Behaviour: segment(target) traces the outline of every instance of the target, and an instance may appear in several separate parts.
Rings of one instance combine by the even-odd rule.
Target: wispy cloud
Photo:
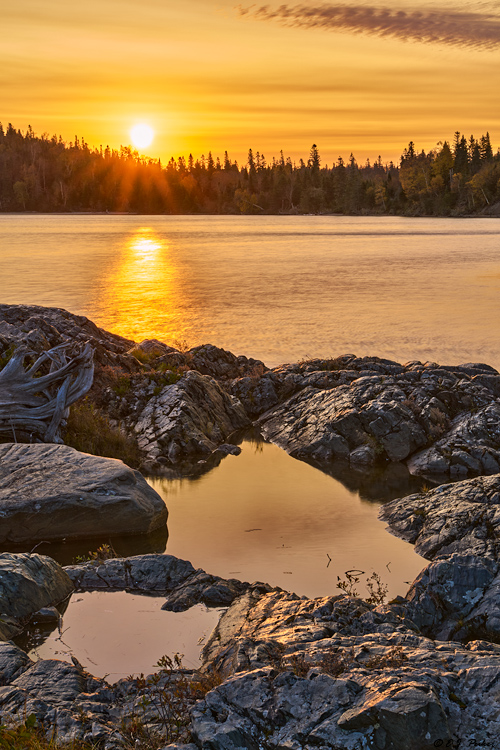
[[[441,8],[432,8],[417,10],[407,10],[378,6],[364,5],[352,6],[327,3],[315,6],[283,4],[274,8],[270,5],[256,6],[238,6],[239,15],[266,21],[275,21],[285,26],[309,28],[320,28],[333,31],[346,31],[398,38],[407,41],[415,41],[484,49],[492,49],[500,45],[500,15],[492,12],[485,6],[482,12]]]

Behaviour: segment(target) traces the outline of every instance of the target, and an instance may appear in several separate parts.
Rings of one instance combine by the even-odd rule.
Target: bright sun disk
[[[146,124],[137,124],[131,129],[130,134],[133,143],[135,147],[140,148],[144,148],[148,146],[152,143],[154,136],[154,132],[150,126]]]

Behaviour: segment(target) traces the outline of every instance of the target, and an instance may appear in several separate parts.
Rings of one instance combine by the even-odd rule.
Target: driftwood
[[[67,417],[69,407],[89,390],[92,384],[94,371],[93,350],[89,343],[83,344],[66,343],[42,353],[29,369],[24,368],[25,357],[31,353],[24,347],[19,347],[5,366],[0,372],[0,435],[8,437],[16,443],[20,434],[33,440],[62,443],[59,432],[62,419]],[[47,373],[37,376],[42,366]]]

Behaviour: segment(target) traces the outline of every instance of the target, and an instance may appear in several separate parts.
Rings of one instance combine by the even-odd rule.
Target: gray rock
[[[164,595],[168,597],[162,609],[173,611],[185,611],[195,604],[203,603],[207,606],[227,606],[248,589],[250,584],[233,579],[225,579],[205,573],[202,569],[196,570],[189,562],[169,555],[150,554],[126,558],[116,558],[100,562],[90,562],[66,567],[65,570],[78,590],[125,590],[137,593]]]
[[[498,463],[496,457],[500,444],[500,403],[496,400],[492,403],[487,403],[473,413],[466,412],[458,415],[453,421],[449,431],[431,447],[414,455],[408,463],[411,472],[418,475],[440,474],[449,470],[453,477],[463,478],[485,474],[496,473]],[[478,453],[479,459],[474,456],[474,451]],[[489,400],[493,400],[493,394]]]
[[[262,414],[278,403],[279,399],[276,390],[274,380],[272,374],[269,375],[239,378],[233,381],[231,385],[231,393],[239,399],[243,405],[247,414],[254,418]]]
[[[396,616],[397,610],[411,609],[403,603],[376,607],[344,596],[311,600],[284,593],[250,591],[234,602],[222,618],[204,653],[206,669],[223,669],[229,677],[193,708],[193,732],[196,743],[207,748],[311,748],[317,746],[334,749],[380,748],[384,750],[422,750],[452,742],[468,748],[469,742],[480,741],[485,747],[494,747],[499,726],[499,704],[495,685],[500,673],[500,646],[477,640],[467,646],[431,640],[412,630],[407,619]]]
[[[74,589],[72,582],[66,572],[51,558],[36,554],[20,554],[2,553],[0,557],[0,621],[3,626],[0,636],[6,639],[20,630],[20,623],[24,622],[34,613],[44,607],[59,603],[67,597]]]
[[[234,432],[249,425],[249,420],[239,402],[224,391],[214,379],[189,370],[183,378],[174,385],[166,386],[158,396],[150,399],[135,425],[139,447],[146,453],[148,465],[155,468],[167,467],[179,469],[192,467],[199,459],[205,459]]]
[[[16,543],[32,540],[93,537],[105,534],[146,534],[164,526],[168,515],[163,500],[147,483],[140,473],[132,470],[120,461],[83,454],[66,445],[48,445],[2,444],[0,448],[0,542]]]
[[[489,477],[479,477],[452,484],[442,485],[427,492],[416,494],[384,504],[380,511],[380,518],[387,522],[392,533],[414,544],[417,552],[428,559],[433,559],[438,555],[445,556],[455,553],[487,556],[497,559],[500,553],[500,474]]]
[[[233,384],[250,414],[262,414],[259,421],[263,435],[298,458],[328,467],[334,461],[349,459],[353,467],[360,468],[388,462],[405,461],[413,474],[426,476],[459,478],[496,472],[499,464],[500,432],[499,374],[485,365],[442,367],[434,363],[409,363],[404,366],[375,358],[356,359],[352,354],[329,361],[319,360],[276,368],[263,376],[272,383],[278,404],[247,403],[248,384],[238,380]],[[251,393],[259,393],[259,380],[251,384]]]

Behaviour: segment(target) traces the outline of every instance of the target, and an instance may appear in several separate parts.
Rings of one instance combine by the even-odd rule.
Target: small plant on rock
[[[118,557],[118,556],[111,544],[103,544],[94,551],[90,551],[85,555],[77,556],[75,559],[75,563],[93,562],[100,562]]]
[[[366,598],[367,603],[378,605],[385,603],[388,591],[388,586],[382,580],[378,572],[374,572],[364,580],[370,596]],[[341,589],[347,596],[358,597],[359,593],[356,587],[361,581],[361,576],[365,574],[362,570],[352,569],[344,572],[344,580],[337,576],[337,588]]]
[[[190,711],[196,700],[202,699],[207,692],[223,682],[223,677],[219,672],[203,673],[193,670],[188,670],[183,667],[181,654],[174,654],[173,658],[167,655],[160,658],[156,666],[160,668],[156,673],[146,677],[142,675],[135,679],[136,686],[142,694],[137,703],[139,712],[132,716],[122,729],[130,748],[138,747],[137,740],[142,750],[155,750],[171,743],[187,743],[191,740],[190,725]]]

